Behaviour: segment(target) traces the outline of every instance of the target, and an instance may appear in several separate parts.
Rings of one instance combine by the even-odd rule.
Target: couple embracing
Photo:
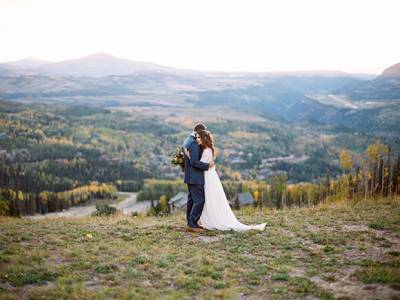
[[[214,161],[216,153],[212,135],[207,129],[205,125],[200,123],[195,126],[192,134],[187,137],[182,146],[184,151],[184,181],[188,186],[187,219],[188,231],[193,232],[202,232],[206,230],[225,230],[244,231],[253,229],[258,230],[264,230],[266,223],[255,225],[246,225],[241,223],[237,220],[230,207],[228,202],[220,180],[216,171]]]

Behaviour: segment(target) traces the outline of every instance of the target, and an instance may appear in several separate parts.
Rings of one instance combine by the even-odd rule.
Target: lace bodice
[[[212,151],[210,148],[207,148],[203,151],[200,162],[210,163],[211,162],[213,158]]]

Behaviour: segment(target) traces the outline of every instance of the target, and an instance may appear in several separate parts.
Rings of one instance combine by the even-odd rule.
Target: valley
[[[141,191],[145,180],[181,180],[182,172],[170,163],[173,153],[191,131],[196,122],[204,122],[213,133],[218,152],[216,163],[222,181],[242,181],[264,183],[275,174],[290,184],[312,183],[318,185],[330,178],[339,178],[343,172],[339,160],[341,150],[349,150],[354,160],[353,170],[365,168],[361,157],[369,145],[379,142],[389,147],[394,158],[400,153],[400,92],[393,88],[400,77],[375,76],[326,71],[313,72],[251,73],[200,72],[127,62],[101,53],[65,63],[53,65],[58,71],[52,71],[53,64],[45,64],[46,68],[36,64],[0,64],[0,174],[3,179],[0,188],[32,193],[47,191],[59,193],[96,182],[112,184],[131,192]],[[92,77],[90,69],[94,65],[106,72]],[[89,73],[76,74],[77,66],[83,72],[87,69]]]

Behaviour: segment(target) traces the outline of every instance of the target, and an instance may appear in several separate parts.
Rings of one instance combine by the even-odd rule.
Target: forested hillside
[[[75,203],[84,203],[93,196],[90,186],[108,185],[105,190],[142,191],[138,199],[149,198],[157,201],[161,196],[172,197],[174,193],[185,188],[174,186],[182,177],[179,168],[172,166],[170,158],[198,121],[204,122],[214,135],[217,151],[217,169],[230,198],[242,191],[262,192],[261,186],[280,186],[270,205],[278,207],[284,205],[282,198],[291,198],[282,187],[300,183],[310,185],[306,195],[320,195],[310,198],[321,200],[329,193],[328,182],[336,180],[343,171],[339,158],[342,151],[349,151],[353,167],[346,170],[355,177],[357,173],[368,181],[363,186],[366,195],[377,192],[370,177],[384,175],[392,180],[400,150],[400,114],[398,80],[392,71],[374,79],[369,75],[350,74],[332,71],[308,72],[252,73],[201,72],[171,68],[121,59],[105,54],[96,54],[80,59],[48,64],[30,60],[0,65],[0,169],[2,197],[9,202],[8,211],[25,213],[53,211]],[[387,151],[380,152],[373,163],[365,151],[372,145],[383,145]],[[166,187],[154,193],[155,180],[161,180]],[[111,197],[110,193],[93,192],[100,197]],[[389,191],[389,183],[385,182],[377,181]],[[27,201],[24,206],[15,201]]]
[[[1,101],[0,106],[0,165],[1,187],[4,199],[36,200],[35,209],[29,204],[25,210],[30,213],[52,211],[69,205],[51,204],[49,208],[40,208],[40,193],[45,192],[53,193],[50,199],[59,203],[81,203],[90,198],[90,194],[73,196],[77,200],[71,201],[71,197],[61,196],[60,192],[71,191],[79,187],[90,186],[92,182],[114,186],[121,190],[137,191],[143,188],[143,179],[181,179],[180,169],[171,165],[171,155],[190,131],[196,119],[190,110],[185,119],[171,107],[144,109],[109,108],[84,105],[25,103]],[[198,111],[198,120],[204,120],[214,135],[218,151],[217,165],[222,180],[265,182],[274,178],[285,183],[308,182],[318,185],[326,181],[327,176],[333,179],[342,172],[339,162],[339,154],[342,149],[349,149],[356,155],[362,156],[366,148],[377,140],[376,136],[352,132],[347,128],[306,123],[288,124],[275,119],[261,118],[250,119],[249,113],[244,112],[240,116],[233,110],[222,118],[217,110],[209,111],[205,109]],[[381,137],[381,141],[391,148],[391,157],[396,158],[399,143],[397,139]],[[362,167],[362,161],[355,156],[354,170]],[[164,193],[159,192],[153,195],[156,200]],[[174,196],[168,192],[168,197]]]

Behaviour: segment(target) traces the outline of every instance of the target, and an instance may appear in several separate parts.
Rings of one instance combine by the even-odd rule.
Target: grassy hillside
[[[76,219],[58,219],[40,220],[0,218],[0,299],[104,299],[119,298],[128,299],[210,298],[317,299],[400,299],[400,200],[371,200],[367,202],[326,204],[318,207],[275,211],[240,210],[238,218],[245,223],[269,222],[265,232],[234,233],[230,232],[209,232],[200,235],[184,232],[184,214],[160,218],[117,216],[109,218],[92,217]]]

